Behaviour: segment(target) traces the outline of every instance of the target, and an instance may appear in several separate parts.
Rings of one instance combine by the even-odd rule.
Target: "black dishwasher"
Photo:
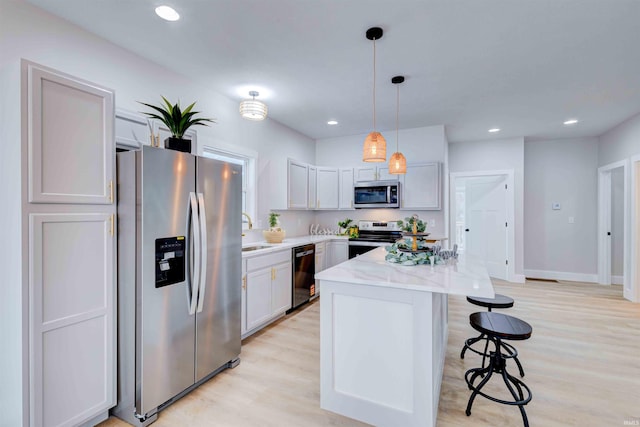
[[[310,300],[315,294],[315,244],[309,244],[293,248],[292,253],[293,274],[292,281],[292,306],[291,311]]]

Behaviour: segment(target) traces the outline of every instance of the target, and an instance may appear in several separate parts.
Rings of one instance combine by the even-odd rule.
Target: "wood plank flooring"
[[[494,280],[495,291],[515,298],[515,306],[502,312],[524,319],[534,327],[531,339],[516,343],[526,375],[523,379],[533,392],[533,399],[526,407],[531,427],[587,426],[591,427],[612,426],[637,425],[640,420],[640,305],[624,301],[620,287],[568,282],[555,283],[534,281],[519,285]],[[361,426],[365,424],[319,409],[319,302],[314,302],[244,341],[241,356],[242,362],[237,368],[225,371],[162,412],[154,426],[230,426],[279,426]],[[518,408],[497,404],[481,397],[476,398],[470,418],[464,413],[470,392],[463,379],[464,371],[479,364],[479,356],[468,353],[463,361],[458,357],[465,338],[478,335],[468,324],[468,314],[481,309],[468,303],[464,297],[450,296],[449,301],[449,337],[437,427],[472,426],[522,426],[522,420]],[[99,427],[118,427],[128,425],[112,416]],[[504,393],[502,381],[487,385],[488,393]],[[515,366],[511,363],[509,370],[516,375]]]

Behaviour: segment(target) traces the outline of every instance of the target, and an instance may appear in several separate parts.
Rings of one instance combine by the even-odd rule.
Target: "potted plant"
[[[278,218],[280,214],[274,212],[270,212],[269,217],[269,230],[263,230],[263,235],[267,243],[282,243],[285,236],[285,230],[278,226],[279,222]]]
[[[194,102],[183,110],[180,107],[179,102],[173,105],[163,96],[161,96],[165,105],[157,106],[141,102],[140,103],[156,111],[154,112],[143,112],[146,116],[160,121],[165,124],[171,133],[171,137],[165,139],[165,148],[185,152],[191,152],[191,139],[184,139],[184,134],[191,126],[198,125],[208,126],[206,122],[215,123],[214,119],[193,117],[200,113],[192,110],[196,102]]]
[[[353,220],[349,218],[347,218],[343,221],[339,221],[338,224],[339,228],[340,226],[340,233],[341,235],[345,235],[349,233],[349,229],[351,224],[352,224]]]

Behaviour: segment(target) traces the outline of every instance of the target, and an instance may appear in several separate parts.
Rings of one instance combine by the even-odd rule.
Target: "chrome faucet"
[[[243,212],[242,211],[242,215],[245,216],[246,216],[248,224],[248,229],[252,230],[252,222],[251,218],[247,213]]]

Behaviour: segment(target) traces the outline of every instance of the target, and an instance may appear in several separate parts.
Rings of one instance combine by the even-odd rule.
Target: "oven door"
[[[349,259],[355,258],[357,256],[365,253],[375,249],[382,246],[386,246],[391,243],[376,242],[358,241],[349,241]]]

